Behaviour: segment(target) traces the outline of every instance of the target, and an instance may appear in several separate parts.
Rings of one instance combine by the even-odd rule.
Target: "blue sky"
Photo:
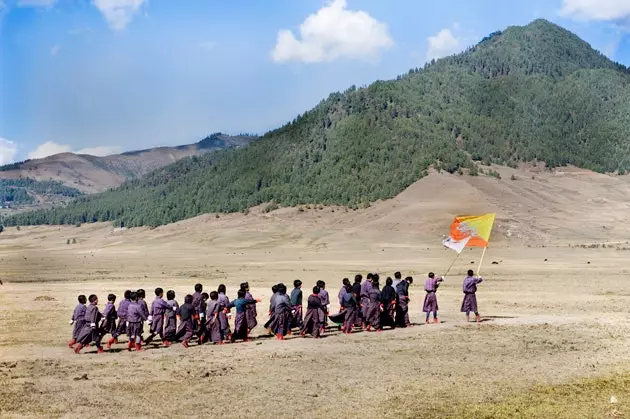
[[[194,142],[214,131],[262,133],[279,126],[318,103],[331,92],[394,77],[433,58],[457,52],[491,32],[512,25],[522,25],[541,16],[570,29],[615,60],[630,66],[630,0],[449,0],[435,1],[405,0],[223,0],[0,0],[0,164],[67,151],[100,155],[121,151]]]

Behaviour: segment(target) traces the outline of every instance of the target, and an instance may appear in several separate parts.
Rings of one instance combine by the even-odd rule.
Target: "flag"
[[[478,216],[456,216],[450,228],[450,234],[448,238],[443,241],[443,245],[455,250],[459,253],[466,247],[487,247],[495,218],[495,212]]]
[[[450,237],[449,237],[441,242],[446,247],[450,248],[454,250],[459,254],[465,248],[467,244],[470,239],[470,237],[466,237],[463,239],[458,241]]]

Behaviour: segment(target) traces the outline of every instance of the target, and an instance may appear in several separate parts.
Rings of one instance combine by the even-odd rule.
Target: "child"
[[[280,283],[278,286],[278,292],[275,301],[275,307],[274,311],[275,315],[275,331],[276,339],[280,340],[284,340],[284,337],[290,332],[291,314],[291,302],[286,293],[287,290],[284,284]]]
[[[323,313],[323,309],[320,297],[319,298],[320,291],[319,287],[315,286],[312,291],[312,293],[307,300],[307,309],[301,331],[301,335],[304,336],[308,333],[315,338],[319,338],[322,328],[323,320],[321,317],[321,313]]]
[[[208,340],[207,336],[205,316],[206,316],[207,304],[209,298],[209,294],[204,291],[201,295],[201,301],[199,305],[199,320],[198,325],[196,331],[195,331],[198,337],[198,344],[200,345],[204,343],[204,342]]]
[[[373,328],[375,330],[380,332],[382,330],[380,322],[381,313],[383,309],[381,298],[381,292],[379,286],[379,274],[373,274],[372,281],[372,285],[368,292],[369,301],[368,308],[366,312],[367,316],[365,320],[367,326],[366,330],[369,331]]]
[[[271,287],[272,293],[270,299],[269,314],[269,318],[267,322],[266,322],[264,326],[267,330],[270,335],[273,335],[276,327],[275,308],[275,301],[277,297],[278,293],[278,284]]]
[[[118,326],[115,332],[116,333],[111,335],[114,339],[113,343],[118,343],[118,337],[123,334],[126,334],[127,324],[127,313],[128,307],[131,301],[130,300],[131,291],[127,289],[124,293],[124,298],[119,304],[118,308],[117,313],[119,320]],[[108,349],[111,349],[111,344],[110,346],[108,342]]]
[[[257,309],[255,304],[247,304],[246,307],[246,311],[245,313],[247,322],[248,332],[249,334],[257,325]],[[249,300],[255,300],[250,292],[250,288],[248,282],[241,283],[241,287],[245,292],[245,298]]]
[[[193,330],[198,330],[199,320],[200,319],[201,301],[203,288],[202,284],[198,283],[193,287],[195,291],[192,295],[193,299],[192,304],[195,310],[193,317]]]
[[[443,282],[443,277],[435,278],[435,274],[432,272],[430,272],[425,282],[425,290],[426,294],[423,306],[423,310],[426,314],[426,324],[429,324],[430,316],[432,311],[435,325],[439,322],[437,317],[438,307],[436,292],[439,286],[440,282]]]
[[[403,327],[411,327],[412,325],[409,318],[408,307],[410,299],[409,298],[409,293],[408,291],[409,285],[413,283],[413,277],[407,277],[399,283],[396,288],[397,296],[397,312],[396,321],[398,326]]]
[[[163,288],[157,287],[154,292],[156,297],[152,303],[151,312],[147,319],[150,321],[150,331],[151,335],[146,339],[145,344],[151,343],[155,336],[158,334],[164,345],[169,346],[170,342],[165,339],[164,330],[164,313],[169,307],[168,303],[163,300]]]
[[[474,312],[476,318],[476,322],[480,322],[480,316],[478,312],[478,309],[476,297],[477,285],[483,281],[483,277],[475,277],[472,269],[467,271],[468,276],[464,279],[463,286],[464,298],[462,302],[461,311],[466,313],[467,322],[471,321],[470,320],[470,312]]]
[[[142,344],[143,322],[147,320],[148,316],[143,307],[139,302],[137,292],[130,292],[130,302],[127,313],[127,333],[129,340],[127,350],[130,351],[135,344],[135,351],[142,351]]]
[[[232,344],[237,339],[241,339],[245,342],[249,342],[248,333],[248,327],[246,315],[246,310],[249,305],[254,305],[261,300],[250,299],[246,298],[246,291],[241,288],[237,293],[237,299],[228,304],[227,308],[236,307],[236,312],[234,330],[231,337]]]
[[[363,323],[363,319],[361,307],[361,298],[360,298],[362,286],[362,282],[363,278],[361,274],[355,275],[354,283],[352,287],[352,291],[358,304],[357,309],[355,316],[355,326],[361,327]]]
[[[182,341],[182,345],[186,348],[188,348],[190,339],[192,338],[194,329],[193,328],[193,318],[195,314],[195,309],[193,305],[193,296],[189,294],[185,296],[185,303],[181,306],[179,310],[180,318],[180,323],[179,328],[177,332],[177,339]]]
[[[361,284],[360,295],[360,299],[361,315],[363,322],[362,327],[365,329],[367,325],[368,321],[369,299],[369,291],[372,287],[372,281],[373,275],[372,273],[368,273],[365,281]]]
[[[91,295],[87,298],[90,304],[86,307],[85,318],[85,322],[77,340],[78,345],[74,350],[75,354],[79,354],[80,350],[94,341],[97,348],[97,353],[102,353],[103,349],[101,345],[101,335],[99,327],[100,321],[102,316],[98,309],[98,297],[95,295]]]
[[[149,319],[150,313],[148,309],[148,306],[145,300],[146,296],[145,290],[143,289],[138,289],[137,292],[137,302],[138,304],[141,308],[143,312],[144,316],[144,320],[149,322],[150,325],[150,323]],[[141,324],[140,334],[142,335],[144,332],[144,323]],[[146,342],[142,341],[141,343],[143,344]]]
[[[303,321],[303,306],[303,296],[301,288],[303,282],[299,280],[294,280],[294,288],[291,294],[290,298],[292,310],[292,315],[291,328],[301,328]]]
[[[72,335],[72,339],[68,342],[68,346],[72,349],[74,349],[73,347],[77,342],[77,340],[85,322],[85,315],[87,299],[85,295],[78,295],[78,304],[75,308],[71,319],[69,323],[70,325],[74,325]]]
[[[218,293],[219,311],[218,316],[221,335],[221,340],[231,340],[231,331],[228,319],[229,310],[228,306],[230,302],[226,294],[226,287],[224,284],[220,284],[218,288]]]
[[[212,291],[210,294],[210,299],[208,302],[206,310],[206,329],[209,341],[218,344],[223,344],[222,336],[221,335],[218,317],[219,311],[218,292]]]
[[[317,281],[317,285],[320,289],[319,296],[321,300],[323,309],[322,318],[323,318],[322,323],[322,328],[327,327],[328,323],[327,318],[328,320],[328,307],[330,303],[329,295],[325,288],[325,282],[320,280],[321,281]]]
[[[342,283],[342,285],[338,294],[338,298],[340,309],[341,312],[343,309],[343,298],[347,291],[347,286],[351,284],[348,278],[343,278]]]
[[[393,286],[393,281],[391,277],[386,278],[386,284],[381,291],[381,298],[383,306],[383,311],[381,315],[381,327],[388,326],[395,329],[396,298],[396,292]]]
[[[167,308],[165,312],[165,320],[164,335],[164,339],[170,343],[175,340],[177,328],[177,315],[179,311],[179,305],[175,298],[175,293],[172,289],[167,292]]]
[[[103,322],[101,326],[101,330],[102,334],[101,338],[108,333],[112,335],[112,336],[107,343],[107,349],[110,349],[112,344],[116,341],[116,330],[117,332],[116,319],[118,318],[117,314],[114,303],[115,305],[116,296],[113,294],[108,294],[108,301],[103,312]]]

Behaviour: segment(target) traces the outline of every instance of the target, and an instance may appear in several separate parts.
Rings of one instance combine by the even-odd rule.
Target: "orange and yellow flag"
[[[487,247],[496,214],[491,213],[478,216],[456,216],[450,228],[450,233],[448,238],[443,241],[444,246],[451,248],[459,253],[466,247]]]

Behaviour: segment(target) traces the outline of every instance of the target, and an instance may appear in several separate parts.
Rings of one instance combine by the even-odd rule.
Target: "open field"
[[[122,410],[141,417],[160,414],[177,417],[199,411],[220,410],[225,417],[623,417],[630,414],[630,289],[626,225],[618,224],[626,215],[630,184],[626,179],[579,173],[564,175],[518,173],[518,181],[433,174],[396,198],[353,213],[342,208],[284,209],[267,214],[255,209],[248,215],[209,215],[156,229],[113,230],[110,225],[10,228],[0,235],[1,280],[0,304],[0,417],[110,416]],[[341,278],[376,270],[383,278],[397,270],[416,277],[411,292],[411,319],[419,325],[412,328],[344,336],[332,331],[322,340],[294,337],[280,343],[265,336],[260,326],[254,330],[255,341],[222,346],[150,347],[144,353],[127,353],[119,343],[111,353],[96,355],[92,346],[76,357],[65,345],[72,331],[68,323],[79,293],[99,295],[102,306],[108,292],[121,296],[126,288],[175,289],[179,303],[197,281],[212,289],[224,282],[232,299],[240,282],[249,281],[254,296],[264,299],[259,306],[259,323],[264,322],[271,284],[302,279],[305,291],[319,278],[327,282],[334,310],[338,309],[336,297]],[[462,273],[478,264],[481,250],[465,250],[438,294],[441,324],[425,326],[421,310],[424,275],[431,269],[440,275],[456,255],[439,244],[454,214],[490,211],[499,213],[492,246],[486,254],[478,296],[483,322],[466,324],[460,310]]]

